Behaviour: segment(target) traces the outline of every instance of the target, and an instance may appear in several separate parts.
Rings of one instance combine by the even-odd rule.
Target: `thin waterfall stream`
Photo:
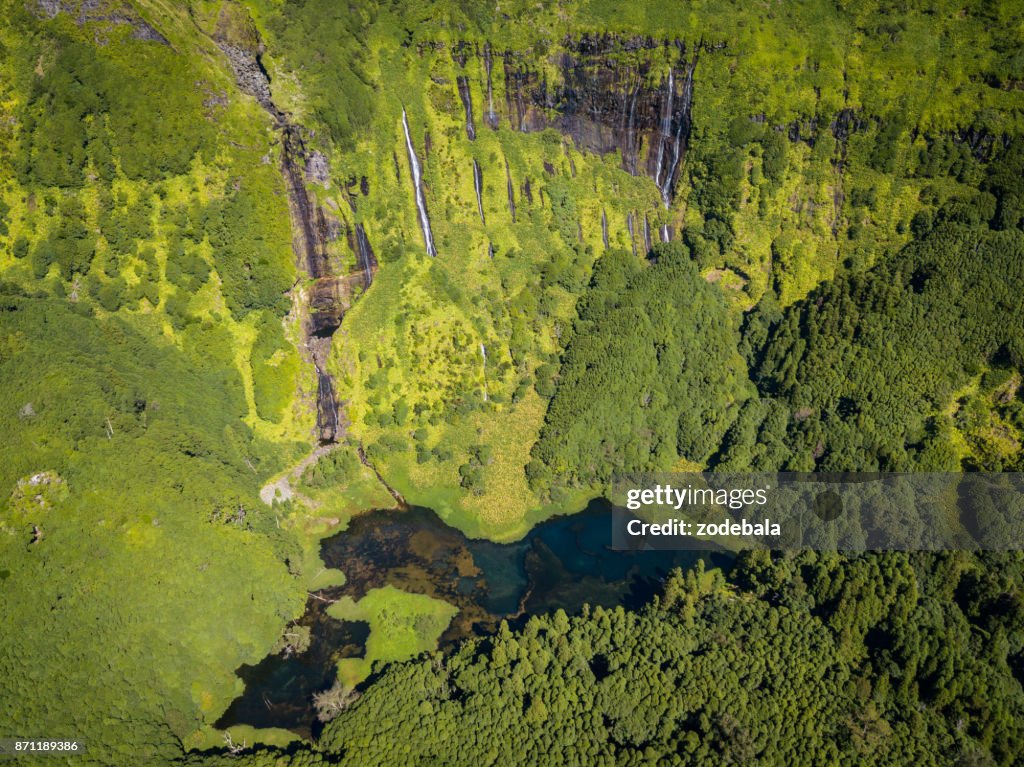
[[[482,343],[480,343],[480,350],[482,361],[482,377],[483,399],[486,403],[488,400],[487,377],[487,353],[486,346]]]
[[[667,172],[661,190],[663,200],[667,208],[670,203],[676,177],[689,135],[693,80],[694,72],[697,61],[696,55],[687,67],[682,96],[682,107],[673,143],[672,159]]]
[[[460,97],[464,106],[467,138],[471,141],[476,140],[476,132],[474,122],[471,93],[469,87],[469,82],[467,76],[461,75],[457,79],[457,85]]]
[[[657,159],[655,167],[655,182],[659,189],[666,207],[669,205],[662,180],[665,142],[671,135],[674,94],[674,71],[670,70],[667,81],[665,103],[662,108],[662,114]]]
[[[516,223],[516,207],[514,197],[514,188],[512,183],[509,165],[506,158],[505,164],[508,202],[512,223]]]
[[[482,204],[482,171],[476,159],[473,159],[473,175],[476,197],[480,219],[482,224],[486,224],[484,212]]]
[[[403,106],[402,115],[402,121],[414,188],[416,205],[427,252],[432,257],[436,257],[437,253],[434,243],[422,185],[422,179],[421,168],[411,138],[406,110]]]

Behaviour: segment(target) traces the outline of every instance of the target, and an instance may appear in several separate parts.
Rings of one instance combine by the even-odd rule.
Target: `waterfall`
[[[487,80],[487,89],[488,109],[486,119],[492,129],[498,129],[498,121],[494,106],[492,80],[492,68],[493,64],[491,50],[489,42],[484,44],[483,54]]]
[[[516,223],[516,208],[514,198],[514,190],[510,174],[510,171],[507,158],[505,162],[506,167],[507,187],[507,192],[509,207],[511,214],[512,223]]]
[[[304,328],[305,343],[317,374],[316,425],[319,441],[323,444],[336,442],[343,432],[339,407],[332,379],[325,371],[325,361],[329,352],[332,334],[337,330],[346,307],[340,304],[335,288],[336,281],[326,254],[327,224],[323,211],[308,193],[297,163],[305,154],[300,128],[285,121],[271,104],[268,110],[277,117],[283,140],[282,168],[292,213],[292,230],[298,229],[299,238],[293,238],[293,249],[300,241],[309,275],[313,280],[307,299],[309,319]]]
[[[476,139],[476,132],[473,118],[472,103],[472,99],[469,87],[468,78],[463,75],[457,77],[457,83],[459,94],[465,110],[466,128],[467,137],[472,141]]]
[[[432,257],[436,257],[437,253],[434,244],[422,186],[421,170],[410,135],[406,111],[403,106],[402,120],[410,166],[412,173],[415,195],[415,199],[427,252]]]
[[[649,220],[647,214],[644,215],[644,227],[643,231],[645,247],[646,252],[649,254],[652,248],[652,244]]]
[[[666,140],[670,140],[673,112],[674,90],[674,70],[670,70],[667,85],[665,101],[662,108],[662,115],[660,127],[660,134],[658,140],[658,152],[655,167],[655,181],[660,190],[662,186],[661,178],[664,155],[664,148]]]
[[[377,266],[377,261],[362,224],[357,223],[355,227],[356,249],[360,267],[363,273],[364,286],[367,290],[370,286],[374,272]]]
[[[681,112],[672,146],[672,159],[664,180],[661,185],[662,198],[666,208],[670,205],[675,179],[684,150],[684,142],[688,139],[694,70],[696,65],[696,57],[687,68],[683,89]]]
[[[608,223],[605,208],[602,208],[601,220],[602,232],[602,241],[606,251],[609,247]]]
[[[481,341],[480,346],[480,351],[482,359],[483,390],[483,398],[485,402],[488,401],[488,396],[486,372],[487,360],[487,354],[485,345]]]
[[[627,214],[626,222],[627,228],[630,238],[633,256],[635,257],[637,254],[634,226],[634,216],[632,211]]]
[[[660,236],[661,242],[666,243],[671,242],[671,229],[669,224],[663,224],[660,228]]]
[[[281,129],[283,142],[282,161],[282,169],[291,206],[293,226],[297,224],[300,229],[301,241],[305,257],[307,270],[314,279],[330,275],[325,246],[326,232],[326,224],[322,212],[308,194],[298,162],[306,153],[299,129],[289,124],[284,124]]]
[[[482,171],[476,159],[473,159],[473,175],[474,185],[479,214],[482,224],[486,224],[482,202]]]
[[[317,414],[317,428],[320,434],[320,442],[325,443],[335,442],[340,433],[340,418],[332,380],[330,375],[323,370],[317,364],[316,369],[318,381],[317,399],[318,403]]]

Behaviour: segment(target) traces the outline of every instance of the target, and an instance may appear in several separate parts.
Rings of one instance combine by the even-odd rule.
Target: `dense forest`
[[[626,253],[611,253],[598,261],[590,287],[581,301],[574,334],[567,346],[535,454],[537,460],[527,470],[539,482],[550,476],[564,483],[610,482],[613,472],[670,470],[680,455],[701,465],[722,440],[724,415],[750,394],[738,353],[739,335],[733,327],[721,292],[701,277],[695,263],[681,243],[658,244],[649,255],[649,266]]]
[[[445,600],[388,586],[332,603],[330,617],[367,625],[365,654],[340,660],[336,682],[317,693],[319,737],[217,722],[244,687],[235,670],[310,647],[304,607],[356,574],[325,567],[318,545],[366,509],[426,506],[469,537],[515,542],[546,517],[579,511],[625,471],[1024,471],[1024,39],[1018,2],[799,1],[781,6],[718,0],[691,2],[368,0],[0,0],[0,483],[0,737],[80,737],[88,750],[66,763],[103,765],[538,764],[1021,764],[1024,628],[1018,553],[740,553],[731,568],[667,573],[646,605],[512,617],[495,632],[437,648],[459,609]]]

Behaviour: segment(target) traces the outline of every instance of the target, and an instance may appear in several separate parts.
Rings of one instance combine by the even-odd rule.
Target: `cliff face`
[[[561,52],[547,60],[530,53],[507,51],[500,54],[504,80],[504,98],[494,103],[494,54],[489,44],[479,50],[488,101],[483,118],[493,129],[504,123],[516,131],[534,132],[552,128],[573,139],[579,149],[601,154],[621,151],[623,169],[633,175],[645,174],[656,182],[667,207],[671,202],[690,136],[693,87],[700,46],[688,46],[680,40],[656,41],[650,38],[625,38],[609,34],[565,40]],[[472,115],[467,92],[460,79],[460,93],[468,118]],[[552,65],[558,76],[549,81],[545,63]],[[455,54],[456,63],[466,60],[463,46]],[[467,132],[472,137],[473,129],[467,124]]]

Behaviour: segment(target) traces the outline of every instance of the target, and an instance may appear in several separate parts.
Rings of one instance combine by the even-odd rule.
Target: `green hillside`
[[[1020,764],[1024,635],[1017,554],[742,556],[735,569],[674,575],[648,607],[547,614],[433,656],[456,607],[389,586],[331,607],[330,614],[369,625],[366,657],[342,660],[336,715],[315,742],[281,731],[215,725],[244,687],[235,670],[289,646],[307,600],[347,577],[319,560],[318,543],[369,508],[427,506],[470,537],[515,542],[545,518],[579,511],[622,471],[1024,471],[1024,24],[1019,3],[735,2],[381,2],[377,0],[0,0],[0,469],[0,737],[81,737],[89,749],[65,764],[441,764],[517,762],[564,764]],[[416,165],[437,256],[428,255],[414,181]]]

